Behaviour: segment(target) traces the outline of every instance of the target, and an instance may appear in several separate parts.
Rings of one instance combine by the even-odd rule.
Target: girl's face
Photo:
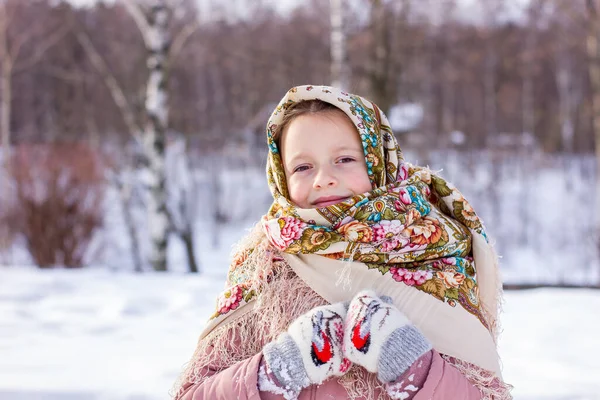
[[[280,142],[282,157],[290,200],[300,208],[322,208],[345,200],[355,195],[370,191],[372,187],[369,179],[362,145],[355,127],[348,117],[339,112],[324,112],[326,113],[302,115],[296,118],[285,129]]]

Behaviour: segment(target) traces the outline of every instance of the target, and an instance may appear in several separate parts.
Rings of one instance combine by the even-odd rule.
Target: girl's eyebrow
[[[350,147],[346,145],[342,145],[333,149],[333,152],[344,151],[350,151],[361,152],[362,154],[362,148],[359,149],[354,147]]]
[[[336,147],[332,150],[332,153],[348,151],[349,152],[353,152],[363,154],[363,152],[362,148],[360,149],[343,145]],[[288,157],[288,162],[291,163],[295,162],[297,159],[301,159],[305,157],[310,156],[310,152],[297,152],[299,153],[294,153],[289,159]]]

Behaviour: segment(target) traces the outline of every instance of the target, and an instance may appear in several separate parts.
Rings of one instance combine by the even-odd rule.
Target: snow
[[[14,399],[19,391],[49,393],[95,393],[100,400],[113,398],[164,399],[186,357],[190,357],[195,338],[209,308],[200,305],[213,304],[215,280],[192,276],[176,276],[117,274],[101,271],[55,271],[43,273],[30,269],[15,269],[6,272],[0,292],[3,334],[0,338],[1,357],[0,362],[0,399]]]
[[[600,306],[600,291],[578,289],[572,290],[540,289],[535,291],[508,292],[506,296],[505,313],[503,319],[504,330],[500,345],[500,353],[503,357],[506,380],[515,386],[515,399],[600,399],[600,343],[594,334],[600,326],[597,310]]]
[[[224,230],[222,248],[203,252],[204,274],[162,273],[133,274],[97,268],[41,271],[32,267],[15,266],[3,268],[0,290],[0,400],[155,400],[168,398],[168,392],[182,367],[192,354],[205,320],[212,312],[215,297],[223,286],[230,246],[244,231],[243,227]],[[515,386],[514,394],[516,400],[551,399],[600,400],[600,343],[597,339],[600,323],[597,311],[600,307],[600,291],[541,289],[506,293],[500,349],[503,359],[505,379]]]
[[[88,257],[92,265],[77,271],[57,269],[43,272],[34,267],[20,238],[0,259],[11,267],[0,266],[0,400],[155,400],[168,398],[168,391],[194,350],[197,338],[224,282],[230,247],[269,206],[270,200],[262,167],[219,170],[213,177],[206,169],[197,169],[176,185],[193,191],[194,208],[190,210],[196,231],[195,246],[203,274],[198,276],[186,274],[185,252],[180,242],[173,240],[169,247],[169,273],[133,273],[129,239],[121,215],[120,202],[115,193],[108,192],[106,224],[95,245],[101,257]],[[443,176],[456,183],[486,222],[501,256],[502,272],[506,282],[594,283],[600,280],[600,270],[592,232],[594,209],[589,193],[595,178],[593,156],[571,157],[543,156],[534,152],[525,160],[510,159],[510,152],[503,160],[496,160],[488,153],[463,153],[445,150],[429,153],[433,170],[444,168]],[[514,395],[516,400],[600,400],[600,341],[596,339],[599,328],[600,291],[543,289],[507,293],[500,346],[506,381],[515,386]],[[214,211],[210,195],[216,182],[222,192],[217,205],[227,210],[231,221],[246,221],[221,225],[210,222]],[[149,230],[146,216],[139,206],[133,210],[143,255],[148,255]],[[177,176],[181,171],[173,166],[172,173]],[[408,160],[416,160],[407,152]]]
[[[392,106],[388,114],[389,114],[389,121],[394,132],[407,132],[416,129],[423,119],[424,111],[422,104],[412,103],[406,103],[404,104],[399,104]]]
[[[461,131],[455,130],[449,133],[450,142],[455,145],[459,146],[464,144],[466,141],[466,134]]]

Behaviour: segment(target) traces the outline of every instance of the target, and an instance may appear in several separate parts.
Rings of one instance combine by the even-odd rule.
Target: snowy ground
[[[140,275],[96,269],[77,271],[41,271],[27,267],[2,268],[0,275],[0,400],[149,400],[168,399],[167,393],[181,368],[193,351],[198,333],[212,309],[215,296],[222,286],[225,271],[216,267],[225,263],[228,251],[220,251],[204,259],[205,265],[213,265],[201,276],[147,273]],[[517,400],[549,399],[600,400],[600,343],[598,339],[600,299],[600,292],[584,290],[544,290],[507,293],[503,322],[504,332],[501,341],[505,378],[515,386],[514,395]]]

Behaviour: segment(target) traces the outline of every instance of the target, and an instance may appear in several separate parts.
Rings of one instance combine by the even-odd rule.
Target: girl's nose
[[[314,182],[314,187],[316,188],[335,187],[337,184],[337,180],[334,175],[330,173],[331,172],[325,170],[321,170],[317,175]]]

